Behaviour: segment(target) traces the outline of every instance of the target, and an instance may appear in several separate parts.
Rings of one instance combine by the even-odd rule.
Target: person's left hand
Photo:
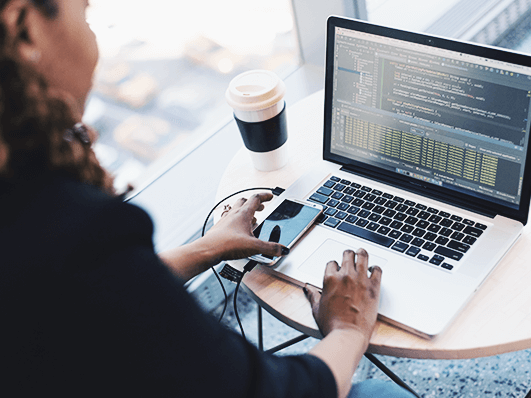
[[[211,248],[215,248],[218,253],[217,260],[221,261],[226,260],[242,259],[257,254],[262,254],[270,256],[279,256],[287,254],[288,249],[279,243],[265,242],[256,238],[252,233],[253,225],[256,223],[255,212],[263,210],[264,207],[263,202],[271,200],[273,195],[269,193],[262,193],[251,196],[248,200],[243,198],[238,200],[232,207],[223,212],[221,219],[208,231],[204,238],[208,243]]]

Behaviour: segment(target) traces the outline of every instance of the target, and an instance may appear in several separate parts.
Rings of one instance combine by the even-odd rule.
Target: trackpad
[[[300,271],[307,275],[306,281],[316,286],[321,288],[326,264],[331,261],[335,261],[341,266],[344,251],[348,249],[355,251],[358,249],[328,238],[327,240],[316,249],[299,267],[299,271]],[[383,267],[387,262],[387,260],[369,253],[369,267],[376,265]]]

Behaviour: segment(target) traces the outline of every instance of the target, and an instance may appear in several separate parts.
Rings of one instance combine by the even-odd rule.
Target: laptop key
[[[406,212],[406,211],[408,208],[409,207],[403,204],[399,204],[395,209],[396,211],[401,212]]]
[[[410,200],[406,200],[404,203],[408,206],[410,206],[414,207],[416,204],[416,203]]]
[[[448,228],[444,228],[439,231],[439,234],[443,236],[448,237],[454,232],[452,229]]]
[[[371,214],[370,211],[366,210],[361,210],[358,214],[358,216],[362,218],[366,218]]]
[[[372,210],[374,213],[381,214],[385,211],[385,208],[382,206],[378,205]]]
[[[455,231],[451,236],[452,239],[456,241],[461,241],[465,236],[465,234],[464,233]]]
[[[342,202],[338,204],[337,207],[339,210],[343,211],[347,210],[350,206],[349,204],[345,202]]]
[[[330,196],[334,191],[332,189],[324,187],[320,187],[317,191],[317,193],[327,196]]]
[[[361,238],[386,247],[390,247],[395,241],[388,237],[366,229],[360,228],[354,225],[343,222],[338,226],[338,230],[342,231]]]
[[[324,204],[327,202],[328,198],[327,196],[321,194],[315,193],[309,197],[309,200],[323,204]]]
[[[325,187],[330,188],[334,187],[336,183],[334,182],[335,181],[329,180],[327,181],[323,184]]]
[[[338,212],[335,216],[337,218],[341,220],[345,219],[348,215],[348,214],[342,211]]]
[[[408,246],[406,243],[398,241],[391,247],[392,249],[402,253],[405,252],[408,247]]]
[[[420,248],[413,246],[412,246],[406,251],[406,255],[408,255],[414,257],[420,252]]]
[[[462,222],[467,225],[472,226],[474,226],[475,222],[469,219],[464,219]]]
[[[451,227],[452,229],[458,231],[462,231],[464,227],[465,229],[465,224],[459,223],[460,222],[455,222]],[[466,228],[474,228],[469,226],[469,227]]]
[[[466,244],[471,245],[476,242],[477,239],[476,238],[469,235],[466,235],[462,242]]]
[[[390,237],[394,239],[396,239],[400,237],[401,236],[401,232],[397,230],[393,230],[387,235]]]
[[[436,265],[440,265],[445,259],[444,257],[438,255],[434,255],[429,262],[432,264]]]
[[[414,228],[412,225],[405,224],[400,230],[403,232],[408,233],[408,234],[413,232]]]
[[[357,214],[360,210],[360,208],[355,206],[350,206],[347,210],[347,212],[354,215],[355,214]]]
[[[453,269],[453,265],[447,263],[443,263],[442,262],[441,267],[448,270],[452,270]]]
[[[355,225],[356,224],[357,226],[364,227],[370,222],[368,220],[361,218],[360,218],[356,221]]]
[[[448,242],[447,247],[454,249],[460,252],[466,253],[470,248],[470,246],[462,242],[459,242],[454,240],[450,240],[450,242]]]
[[[353,215],[349,215],[345,220],[346,221],[353,224],[354,223],[357,221],[358,217]]]
[[[351,186],[357,189],[361,188],[361,185],[357,183],[353,182],[352,184],[351,182]]]
[[[423,229],[419,228],[415,228],[413,232],[412,233],[412,234],[417,237],[421,237],[427,232]]]
[[[429,257],[423,254],[419,254],[417,257],[417,259],[424,261],[426,261],[430,258]]]
[[[338,191],[342,191],[344,190],[346,186],[343,184],[337,184],[334,188],[334,190]]]
[[[365,202],[364,200],[357,198],[355,199],[350,203],[356,206],[361,207]]]
[[[435,241],[435,243],[441,245],[445,245],[449,242],[449,238],[443,237],[444,236],[439,236]]]
[[[340,192],[335,192],[332,194],[332,198],[334,199],[338,199],[338,200],[342,198],[344,194]]]
[[[324,225],[328,226],[332,228],[335,228],[340,222],[341,221],[335,218],[329,217],[324,223]]]
[[[341,179],[340,178],[335,176],[331,176],[330,179],[331,180],[336,182],[340,182]]]
[[[392,219],[391,219],[387,217],[382,217],[380,220],[380,224],[387,226],[392,222]]]
[[[436,240],[437,236],[435,233],[429,232],[425,234],[424,239],[430,241]]]
[[[327,204],[327,206],[332,207],[334,207],[338,205],[339,203],[340,202],[334,199],[330,199]]]
[[[344,189],[343,193],[345,193],[347,195],[352,195],[355,191],[356,190],[352,187],[348,187]]]
[[[450,227],[453,223],[453,221],[447,218],[443,218],[438,224],[444,227]]]
[[[374,222],[370,222],[366,227],[367,229],[372,231],[376,231],[380,226],[378,223]]]
[[[371,213],[368,218],[371,221],[375,221],[375,222],[379,220],[381,217],[381,216],[375,213]]]
[[[410,243],[413,239],[413,236],[412,236],[408,234],[404,233],[399,239],[401,241],[406,243]]]
[[[421,247],[424,249],[429,251],[433,251],[436,247],[437,245],[432,242],[427,242]]]
[[[379,233],[383,235],[386,235],[392,230],[388,227],[384,226],[380,226],[380,228],[376,231]]]
[[[434,252],[441,255],[452,259],[458,261],[463,257],[463,253],[451,249],[447,247],[442,246],[438,246],[435,250]]]
[[[411,245],[419,247],[419,248],[422,247],[425,242],[424,240],[419,238],[415,238],[411,243]]]
[[[477,228],[483,230],[487,229],[487,226],[483,224],[479,223],[476,223],[475,226]]]
[[[325,212],[324,210],[324,214],[328,216],[333,216],[339,211],[336,209],[332,208],[328,208]]]
[[[406,209],[406,214],[413,216],[416,216],[419,212],[420,210],[417,209],[413,207],[410,207],[407,211]]]
[[[483,230],[469,226],[467,226],[463,231],[463,232],[476,238],[482,235],[483,231]]]

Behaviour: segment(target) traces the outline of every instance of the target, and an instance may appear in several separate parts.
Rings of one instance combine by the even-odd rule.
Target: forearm
[[[335,378],[338,391],[338,397],[342,398],[347,396],[350,390],[352,377],[368,346],[368,340],[362,333],[354,329],[346,329],[344,330],[335,330],[331,332],[312,349],[309,353],[316,356],[325,362],[329,367]]]
[[[167,265],[171,272],[181,279],[187,281],[197,275],[198,275],[219,262],[219,255],[214,246],[209,244],[205,237],[190,243],[158,254],[161,260]]]

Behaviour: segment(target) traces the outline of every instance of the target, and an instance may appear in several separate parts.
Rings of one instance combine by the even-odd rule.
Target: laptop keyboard
[[[337,229],[426,262],[449,270],[453,270],[453,265],[448,263],[447,259],[459,261],[482,234],[487,227],[486,225],[421,204],[350,181],[333,176],[307,199],[325,206],[325,210],[318,222],[325,226]]]

